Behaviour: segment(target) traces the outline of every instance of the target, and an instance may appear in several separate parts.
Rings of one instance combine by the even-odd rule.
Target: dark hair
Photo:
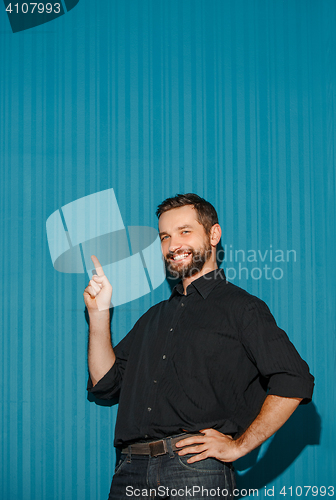
[[[197,213],[197,219],[199,223],[203,225],[206,233],[209,234],[211,229],[213,225],[218,223],[218,218],[217,213],[214,207],[208,202],[204,199],[193,193],[189,193],[185,194],[177,194],[176,196],[168,198],[161,203],[158,207],[156,213],[158,219],[163,213],[175,208],[179,208],[188,205],[190,205],[194,207]]]

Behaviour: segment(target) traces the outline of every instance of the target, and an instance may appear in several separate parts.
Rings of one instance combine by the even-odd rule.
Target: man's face
[[[182,279],[193,276],[201,271],[206,261],[210,259],[212,251],[209,235],[207,235],[203,226],[197,221],[197,211],[190,205],[173,209],[166,212],[161,215],[159,221],[159,228],[162,252],[168,272],[174,277]]]

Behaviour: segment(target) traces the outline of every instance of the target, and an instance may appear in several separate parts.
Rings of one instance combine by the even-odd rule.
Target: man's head
[[[216,211],[210,203],[194,194],[190,193],[169,198],[160,204],[156,212],[159,219],[159,228],[162,251],[168,271],[172,276],[182,278],[183,280],[202,275],[217,267],[216,258],[216,246],[220,240],[221,232]]]
[[[179,208],[185,206],[193,206],[197,214],[197,219],[200,224],[204,227],[206,234],[210,235],[210,231],[213,225],[218,224],[218,218],[217,213],[214,207],[209,202],[197,195],[193,193],[189,193],[185,194],[178,194],[174,197],[168,198],[161,203],[158,207],[156,213],[157,217],[160,219],[161,215],[166,212],[172,209]]]

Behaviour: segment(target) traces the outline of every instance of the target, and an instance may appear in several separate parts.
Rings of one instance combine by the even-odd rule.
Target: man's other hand
[[[181,456],[188,454],[196,454],[187,460],[188,463],[192,463],[211,457],[224,462],[232,462],[241,457],[244,453],[239,451],[238,443],[230,436],[211,428],[209,429],[204,429],[200,431],[203,435],[197,435],[183,439],[176,443],[176,447],[185,447],[177,453]]]
[[[225,435],[214,429],[205,429],[200,431],[204,435],[187,438],[176,443],[177,447],[187,446],[179,451],[179,455],[185,455],[189,453],[194,453],[195,455],[187,460],[189,464],[210,457],[212,457],[224,462],[231,462],[240,458],[259,446],[275,433],[288,419],[303,399],[299,397],[291,398],[268,394],[257,417],[240,437],[234,440],[231,436]]]

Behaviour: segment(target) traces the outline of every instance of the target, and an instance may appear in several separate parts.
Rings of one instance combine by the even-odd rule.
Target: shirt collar
[[[225,274],[223,269],[216,269],[208,273],[193,281],[187,288],[187,296],[196,291],[205,299],[206,299],[214,288],[221,282],[226,280]],[[170,299],[177,294],[182,295],[184,292],[182,282],[179,282],[174,288],[172,293]]]

